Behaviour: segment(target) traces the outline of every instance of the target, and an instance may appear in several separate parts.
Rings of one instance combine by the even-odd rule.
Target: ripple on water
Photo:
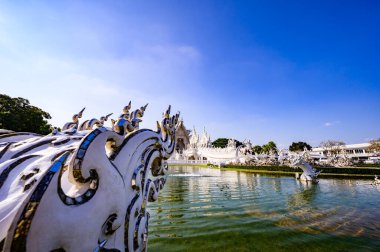
[[[332,180],[321,179],[318,185],[303,184],[290,177],[261,176],[250,173],[228,171],[224,172],[214,169],[196,168],[170,168],[173,174],[169,176],[166,184],[157,201],[149,205],[151,215],[150,226],[149,251],[213,251],[217,250],[230,251],[272,250],[293,251],[299,251],[306,243],[316,251],[337,251],[356,250],[375,251],[379,245],[380,231],[380,192],[377,188],[368,185],[368,181],[359,180]]]

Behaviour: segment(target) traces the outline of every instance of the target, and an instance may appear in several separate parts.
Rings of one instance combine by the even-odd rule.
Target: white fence
[[[207,164],[210,162],[206,160],[168,160],[167,163],[170,164]]]

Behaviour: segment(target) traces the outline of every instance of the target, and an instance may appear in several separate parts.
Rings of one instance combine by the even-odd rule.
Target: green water
[[[318,185],[302,183],[291,177],[266,176],[250,173],[230,171],[221,171],[217,169],[182,167],[171,167],[167,182],[157,201],[149,205],[151,217],[149,225],[149,251],[380,251],[380,187],[373,186],[369,180],[321,179]]]

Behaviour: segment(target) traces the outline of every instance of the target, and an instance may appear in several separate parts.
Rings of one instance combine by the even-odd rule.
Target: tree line
[[[18,132],[32,132],[45,135],[50,133],[52,131],[53,127],[48,123],[47,119],[51,119],[50,114],[39,108],[30,104],[29,100],[20,97],[14,98],[0,93],[0,129],[4,129],[11,130]]]

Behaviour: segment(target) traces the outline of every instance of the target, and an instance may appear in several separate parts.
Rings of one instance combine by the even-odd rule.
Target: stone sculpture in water
[[[137,128],[147,106],[145,106],[129,114],[130,104],[124,108],[123,113],[110,129],[102,125],[110,115],[98,119],[91,119],[80,125],[79,121],[84,109],[74,116],[72,122],[65,124],[63,132],[55,130],[47,136],[41,136],[31,133],[6,133],[0,135],[0,251],[143,251],[147,249],[148,221],[147,202],[156,200],[160,190],[164,186],[167,169],[166,161],[174,151],[175,141],[175,128],[179,115],[170,116],[170,105],[161,122],[157,124],[157,131]]]
[[[304,171],[303,172],[299,178],[301,180],[306,181],[310,181],[315,183],[319,183],[318,182],[317,178],[320,173],[320,171],[318,171],[312,167],[309,163],[305,161],[303,155],[297,155],[291,162],[291,166],[300,168]]]
[[[375,175],[374,180],[372,183],[374,185],[380,186],[380,179],[376,176],[378,175]]]

